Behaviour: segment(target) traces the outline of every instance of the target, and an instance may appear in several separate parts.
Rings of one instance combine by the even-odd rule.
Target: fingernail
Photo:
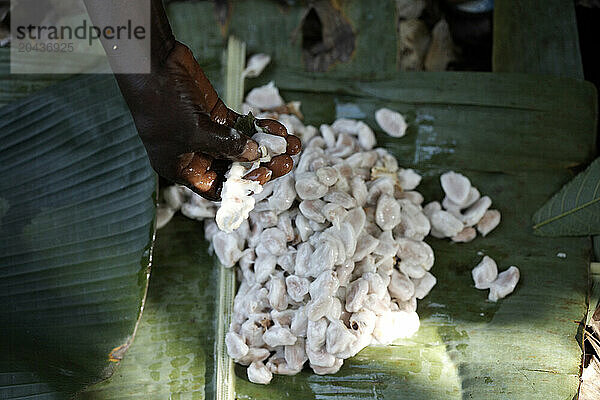
[[[210,118],[215,122],[222,125],[225,125],[227,121],[228,111],[228,110],[224,103],[219,99],[216,105],[215,105],[210,113]]]
[[[248,139],[245,145],[245,147],[243,151],[240,156],[240,159],[246,161],[253,161],[259,158],[260,158],[260,154],[259,147],[257,142],[251,139]]]
[[[258,119],[256,123],[258,127],[264,128],[270,133],[278,136],[287,137],[288,135],[287,128],[286,130],[285,126],[278,121],[270,119]]]
[[[272,175],[273,174],[271,170],[265,167],[260,167],[256,169],[251,171],[245,175],[243,179],[246,179],[259,182],[262,186],[263,185],[271,179]]]
[[[298,154],[301,150],[301,142],[299,138],[293,135],[289,135],[286,139],[287,141],[287,145],[286,154],[290,155],[294,155]]]
[[[190,181],[198,191],[203,192],[207,192],[213,185],[218,175],[213,171],[208,171],[202,175],[198,175],[191,177]]]
[[[291,171],[293,165],[293,161],[291,157],[287,154],[284,154],[273,157],[272,160],[264,165],[272,171],[272,175],[271,179],[275,179],[284,175]]]

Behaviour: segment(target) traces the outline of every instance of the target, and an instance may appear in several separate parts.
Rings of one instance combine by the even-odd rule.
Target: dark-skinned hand
[[[125,82],[120,76],[119,81],[122,91],[127,92],[128,103],[139,134],[145,146],[152,165],[158,174],[174,182],[183,184],[209,200],[218,200],[225,174],[232,160],[245,162],[257,160],[261,155],[257,143],[248,136],[234,128],[241,116],[226,107],[204,74],[188,48],[179,42],[175,42],[164,63],[148,75],[136,75],[132,80],[130,74]],[[248,173],[247,178],[265,183],[289,172],[294,164],[290,156],[300,152],[300,140],[294,136],[289,135],[282,124],[274,120],[262,119],[254,122],[269,133],[285,137],[288,143],[286,154],[277,156],[259,168]]]
[[[285,137],[288,145],[286,154],[275,156],[271,161],[248,173],[245,178],[258,181],[262,184],[288,173],[292,168],[293,162],[290,156],[300,152],[300,140],[287,132],[285,128],[279,121],[242,116],[227,108],[214,89],[187,46],[175,40],[161,0],[151,0],[151,39],[150,54],[142,57],[151,57],[151,74],[115,74],[118,84],[131,112],[139,135],[145,147],[152,166],[159,175],[173,182],[184,185],[206,198],[215,201],[219,199],[226,172],[233,161],[249,162],[257,160],[261,155],[258,144],[249,137],[256,126],[269,133]],[[92,20],[102,25],[109,24],[116,10],[107,10],[102,0],[84,0]],[[111,66],[131,56],[103,42]],[[145,7],[144,2],[132,0],[127,7]],[[243,121],[247,135],[234,127]]]

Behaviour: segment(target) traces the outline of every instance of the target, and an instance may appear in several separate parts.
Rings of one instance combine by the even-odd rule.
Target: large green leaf
[[[0,199],[2,211],[0,230],[0,346],[4,356],[0,362],[0,398],[63,398],[87,385],[109,376],[131,342],[145,296],[154,228],[154,204],[156,180],[127,110],[113,78],[89,76],[68,81],[0,109]]]
[[[584,172],[579,174],[567,184],[534,214],[533,220],[535,233],[544,236],[584,236],[600,234],[600,159],[596,159]]]

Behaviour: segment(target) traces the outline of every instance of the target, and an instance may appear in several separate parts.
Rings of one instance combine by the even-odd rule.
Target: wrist
[[[156,68],[162,67],[166,62],[170,54],[175,47],[176,41],[171,29],[162,0],[151,0],[151,62],[153,73]]]

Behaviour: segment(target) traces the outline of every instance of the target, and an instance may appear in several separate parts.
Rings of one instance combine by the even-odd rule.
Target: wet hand
[[[145,146],[152,165],[158,174],[174,182],[185,185],[207,199],[218,201],[226,172],[233,161],[248,162],[258,160],[261,156],[258,144],[248,135],[234,128],[242,116],[226,107],[194,58],[192,53],[184,44],[174,41],[164,60],[155,64],[150,75],[117,75],[117,79],[130,109],[140,136]],[[290,135],[282,124],[275,120],[257,119],[254,124],[269,133],[285,137],[288,143],[286,154],[275,156],[271,161],[248,173],[246,178],[264,183],[288,173],[292,168],[293,162],[290,156],[300,152],[300,141],[296,136]]]

